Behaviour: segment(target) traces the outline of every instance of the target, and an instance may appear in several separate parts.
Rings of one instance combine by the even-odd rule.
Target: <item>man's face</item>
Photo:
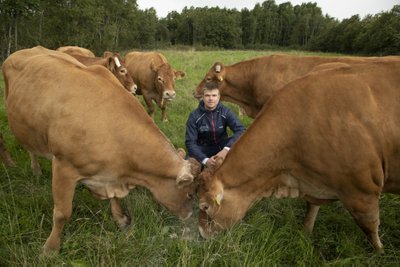
[[[218,104],[220,99],[219,89],[212,89],[210,90],[204,90],[203,99],[205,108],[208,110],[214,110]]]

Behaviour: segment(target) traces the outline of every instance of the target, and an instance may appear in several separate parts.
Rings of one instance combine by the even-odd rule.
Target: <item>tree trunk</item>
[[[15,20],[14,33],[15,45],[14,43],[15,50],[13,51],[17,51],[18,49],[18,29],[17,20]]]
[[[10,22],[8,34],[8,42],[7,53],[7,57],[11,54],[11,50],[12,36],[12,22]]]

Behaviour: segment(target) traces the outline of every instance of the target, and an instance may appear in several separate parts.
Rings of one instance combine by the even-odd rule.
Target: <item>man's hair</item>
[[[213,82],[206,82],[203,88],[203,92],[207,90],[213,90],[217,89],[217,90],[219,89],[217,83]]]

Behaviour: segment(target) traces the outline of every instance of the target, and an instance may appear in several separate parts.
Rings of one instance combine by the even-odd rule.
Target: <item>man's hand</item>
[[[214,156],[213,157],[215,160],[215,157],[219,157],[223,159],[224,161],[226,156],[228,152],[228,151],[227,149],[223,149]]]
[[[205,163],[206,167],[212,167],[216,165],[216,159],[214,155],[213,157],[209,158],[206,163],[206,165]]]
[[[212,167],[211,166],[215,167],[217,163],[217,159],[220,158],[223,160],[225,160],[226,154],[227,156],[228,151],[227,149],[223,149],[215,155],[209,158],[206,163],[205,165],[208,167]]]

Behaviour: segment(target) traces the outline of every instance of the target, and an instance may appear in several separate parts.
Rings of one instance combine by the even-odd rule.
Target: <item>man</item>
[[[217,157],[225,158],[231,146],[245,130],[244,127],[232,111],[219,102],[220,98],[219,90],[213,85],[206,85],[203,92],[203,98],[200,102],[198,108],[191,112],[187,121],[186,128],[186,147],[188,151],[188,156],[197,159],[204,166],[214,166],[216,162]],[[233,136],[229,137],[227,131],[227,126],[233,131]]]

